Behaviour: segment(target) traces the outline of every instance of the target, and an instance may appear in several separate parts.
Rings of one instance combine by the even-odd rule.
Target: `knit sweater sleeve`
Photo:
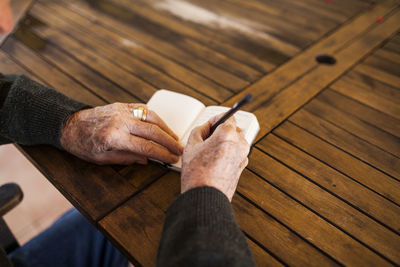
[[[38,83],[21,74],[5,75],[0,74],[0,144],[13,142],[25,145],[49,144],[61,149],[60,139],[62,127],[65,120],[70,114],[85,108],[89,108],[89,106],[73,100],[54,90]]]
[[[254,260],[247,242],[243,234],[237,225],[230,202],[224,194],[215,188],[207,187],[199,187],[186,192],[178,197],[170,207],[167,212],[158,252],[157,266],[255,266]]]

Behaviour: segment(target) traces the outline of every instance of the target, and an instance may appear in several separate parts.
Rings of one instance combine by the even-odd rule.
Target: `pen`
[[[210,136],[211,136],[218,126],[223,123],[233,115],[243,106],[248,103],[252,100],[252,96],[251,94],[247,94],[229,110],[216,122],[211,126],[210,131]]]

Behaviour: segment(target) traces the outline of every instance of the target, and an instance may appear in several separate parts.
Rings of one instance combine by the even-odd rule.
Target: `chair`
[[[9,228],[3,218],[4,215],[11,210],[21,202],[23,198],[23,193],[21,189],[17,184],[13,183],[9,183],[1,186],[0,189],[0,266],[8,267],[12,267],[12,264],[6,255],[14,250],[20,246]]]

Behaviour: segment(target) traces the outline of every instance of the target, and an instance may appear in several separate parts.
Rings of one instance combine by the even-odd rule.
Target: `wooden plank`
[[[392,60],[387,60],[377,56],[373,55],[371,55],[363,61],[363,65],[364,64],[371,66],[384,72],[392,75],[398,77],[400,76],[400,64],[390,61]],[[397,87],[400,87],[400,83],[399,83]]]
[[[154,87],[147,83],[100,55],[92,51],[77,41],[66,35],[52,28],[48,27],[37,19],[31,16],[32,17],[27,17],[27,21],[22,26],[25,32],[30,31],[34,33],[41,38],[50,43],[67,51],[72,56],[111,81],[132,94],[142,101],[149,99],[156,91]],[[22,39],[21,35],[17,35]],[[33,24],[32,21],[36,21]]]
[[[304,107],[304,109],[315,115],[352,134],[382,149],[383,150],[392,154],[395,156],[400,158],[400,138],[399,138],[379,129],[360,120],[356,118],[350,116],[336,108],[321,101],[314,99]]]
[[[149,223],[159,211],[165,212],[170,204],[179,193],[180,189],[179,180],[179,174],[171,172],[166,175],[157,181],[139,195],[141,200],[132,199],[112,213],[100,221],[100,225],[105,229],[112,234],[116,242],[123,243],[140,263],[144,265],[152,264],[155,259],[156,252],[159,236],[151,235],[155,229],[161,226],[161,220],[156,223]],[[322,263],[328,265],[335,265],[335,263],[285,227],[262,211],[256,208],[239,196],[234,196],[234,207],[237,219],[244,230],[270,251],[287,263],[297,266],[303,264],[317,265]],[[140,218],[138,225],[135,220],[130,218],[131,214],[137,212],[137,202],[147,202],[146,207],[140,208],[140,216],[135,214],[132,216]],[[136,249],[131,241],[134,236],[137,241],[136,247],[143,242],[145,247],[149,246],[147,250],[143,250],[143,248]],[[153,248],[149,248],[151,243],[153,243]],[[110,231],[111,227],[118,228]],[[126,225],[118,222],[127,222]],[[316,261],[316,262],[311,261],[310,257]],[[152,231],[147,229],[152,227]]]
[[[160,229],[165,218],[165,213],[171,203],[179,193],[179,184],[175,183],[179,181],[179,176],[175,173],[167,175],[168,183],[168,191],[164,187],[160,187],[161,183],[157,180],[156,184],[138,196],[132,199],[102,220],[100,224],[113,241],[116,246],[120,249],[126,248],[125,253],[129,258],[136,257],[135,261],[139,261],[142,265],[146,266],[154,264],[159,240],[161,233]],[[284,266],[282,264],[252,241],[247,239],[252,250],[255,259],[258,266]],[[149,219],[154,218],[153,213],[158,214],[158,220],[153,224],[149,224]],[[151,201],[158,196],[157,193],[162,193],[160,201]],[[171,179],[176,182],[170,183]]]
[[[232,42],[225,42],[219,41],[193,27],[188,27],[184,21],[179,21],[175,19],[167,14],[163,14],[159,11],[148,7],[148,1],[130,1],[118,0],[112,2],[124,6],[132,12],[145,17],[155,23],[162,25],[172,31],[191,38],[180,38],[173,42],[183,48],[188,48],[200,57],[218,67],[250,82],[261,77],[262,73],[254,68],[250,67],[252,64],[248,62],[255,62],[254,64],[265,66],[270,71],[274,66],[270,63],[262,61],[261,59],[247,52],[233,46]]]
[[[0,50],[0,73],[5,74],[9,74],[20,73],[25,75],[29,77],[37,82],[47,85],[46,83],[41,80],[41,79],[34,75],[28,70],[19,64],[7,54],[4,51]]]
[[[371,3],[369,3],[372,1],[349,1],[343,0],[335,1],[335,3],[328,3],[324,1],[314,0],[310,0],[312,1],[303,1],[310,6],[317,6],[321,8],[329,9],[336,13],[341,13],[346,16],[349,17],[353,15],[357,12],[368,7]],[[278,3],[280,2],[278,1],[274,1]],[[373,2],[372,2],[373,5],[375,3]]]
[[[400,64],[400,54],[394,53],[390,51],[383,49],[379,49],[373,54],[379,57],[384,59],[385,60],[391,61],[397,64]]]
[[[167,169],[159,164],[149,161],[148,165],[141,165],[135,164],[125,167],[118,172],[129,182],[136,188],[138,188],[139,191],[144,188],[149,184],[167,173]]]
[[[313,246],[312,246],[302,238],[294,231],[278,222],[275,218],[259,209],[255,208],[252,204],[237,195],[233,199],[233,207],[238,223],[242,229],[270,251],[276,255],[289,266],[338,266],[338,263],[325,255]]]
[[[314,34],[304,30],[304,37],[297,33],[293,25],[281,20],[281,25],[275,21],[271,20],[268,16],[254,12],[250,12],[236,5],[232,5],[228,2],[221,1],[217,4],[212,1],[199,1],[193,0],[184,3],[180,1],[172,0],[165,2],[156,0],[151,2],[151,8],[161,10],[170,14],[182,20],[194,23],[209,30],[204,32],[214,31],[223,36],[218,39],[222,40],[224,37],[226,42],[230,42],[244,50],[254,47],[259,47],[258,52],[250,51],[255,55],[257,55],[270,62],[275,64],[279,64],[280,60],[284,60],[289,56],[293,55],[300,51],[299,47],[293,44],[297,41],[299,43],[308,41],[310,33],[315,38]],[[202,14],[202,17],[188,16],[188,12]],[[250,40],[245,47],[242,47],[240,40],[246,40]],[[265,57],[267,51],[270,51],[269,56]],[[292,30],[285,29],[282,25]],[[292,39],[292,43],[287,40]]]
[[[354,69],[359,72],[367,75],[384,83],[386,83],[396,88],[400,88],[400,77],[391,74],[376,68],[362,64],[360,64]]]
[[[400,42],[398,38],[397,40],[389,42],[383,47],[383,49],[388,50],[395,53],[399,54],[400,52]]]
[[[322,264],[327,265],[336,265],[334,261],[327,257],[303,240],[293,232],[281,224],[272,217],[258,209],[236,194],[232,202],[236,217],[241,229],[279,258],[287,264],[296,266],[305,264],[313,266]],[[152,202],[164,210],[166,210],[175,197],[179,194],[179,175],[175,173],[169,173],[148,189],[147,194],[153,198]],[[242,176],[248,174],[251,172],[245,171]],[[238,192],[241,192],[239,184]],[[162,198],[155,196],[164,196]],[[168,193],[173,192],[174,194]]]
[[[321,9],[316,11],[314,7],[309,7],[309,3],[298,4],[298,1],[279,1],[279,3],[272,1],[265,2],[257,1],[245,1],[241,0],[237,1],[228,0],[228,2],[233,2],[237,8],[245,8],[250,13],[254,13],[263,17],[258,21],[267,23],[266,17],[273,21],[273,24],[278,24],[283,21],[288,24],[301,28],[305,35],[310,37],[313,35],[317,37],[311,38],[311,42],[319,39],[324,34],[339,23],[336,18],[332,18],[332,13],[325,7],[321,13]],[[304,48],[310,44],[306,42],[298,43],[299,47]],[[278,30],[281,27],[285,28],[284,24],[282,25],[277,25]],[[320,14],[324,12],[324,15]]]
[[[247,238],[247,242],[248,242],[257,266],[274,266],[278,267],[279,266],[283,267],[284,265],[264,250],[250,239]]]
[[[388,115],[363,104],[339,93],[330,89],[326,89],[319,95],[318,95],[317,99],[325,103],[335,107],[367,123],[385,131],[395,136],[400,137],[400,120],[394,118]]]
[[[248,175],[244,173],[241,178],[238,191],[261,207],[273,216],[343,264],[347,265],[390,264],[364,246],[364,244],[377,250],[396,263],[400,262],[400,256],[397,249],[400,240],[399,236],[321,188],[255,148],[251,156],[249,168],[263,177],[268,183],[252,174]],[[364,243],[362,245],[358,240]]]
[[[277,38],[281,44],[283,46],[287,48],[292,47],[292,51],[298,50],[307,46],[313,41],[319,39],[320,35],[311,25],[304,26],[304,23],[293,23],[288,19],[281,17],[268,16],[262,12],[244,9],[238,5],[225,1],[216,2],[211,0],[206,0],[202,1],[198,0],[190,0],[190,2],[204,8],[205,7],[212,10],[218,14],[222,14],[223,16],[236,18],[244,24],[254,25],[254,29],[258,29],[266,33],[272,37],[270,38]],[[281,8],[287,8],[284,3],[280,3]],[[325,24],[325,21],[319,20],[321,26]],[[285,50],[277,48],[278,50],[283,52]],[[296,12],[300,12],[297,9]],[[288,13],[287,16],[291,16]]]
[[[77,81],[86,88],[88,88],[107,102],[114,102],[118,101],[125,102],[137,102],[138,99],[122,90],[117,86],[92,71],[72,58],[62,50],[58,49],[53,45],[48,43],[44,40],[31,32],[23,29],[16,32],[14,36],[9,38],[3,46],[3,49],[26,64],[30,63],[31,68],[41,70],[45,65],[41,63],[48,60],[50,68],[45,68],[42,73],[43,77],[49,81],[56,80],[62,75],[58,73],[49,79],[47,69],[59,69]],[[76,90],[76,99],[85,94],[85,90]],[[90,101],[90,99],[85,101]]]
[[[369,165],[364,163],[341,150],[331,145],[317,137],[309,133],[290,122],[286,122],[273,131],[274,133],[287,141],[297,147],[335,169],[348,176],[354,179],[361,184],[400,205],[400,183],[377,170]]]
[[[162,56],[144,47],[140,44],[129,38],[126,34],[120,33],[116,33],[98,24],[93,18],[89,19],[78,14],[52,1],[50,2],[46,2],[46,5],[63,17],[68,16],[67,20],[77,24],[79,28],[83,28],[87,30],[88,34],[93,35],[124,51],[157,69],[175,79],[181,81],[195,90],[202,92],[207,95],[209,91],[219,90],[214,83],[207,79]]]
[[[274,65],[253,55],[246,51],[237,48],[232,45],[231,42],[221,41],[218,34],[211,32],[205,32],[198,27],[197,25],[193,25],[184,21],[178,21],[172,17],[166,14],[162,14],[151,9],[146,6],[146,2],[140,2],[137,1],[129,3],[139,12],[153,21],[172,29],[181,34],[192,38],[200,42],[201,44],[188,40],[193,45],[200,49],[196,49],[200,56],[203,56],[204,46],[208,46],[219,53],[221,53],[221,56],[214,53],[212,54],[217,57],[214,62],[217,66],[221,65],[223,61],[219,62],[217,58],[224,55],[227,57],[232,58],[241,63],[250,66],[252,69],[245,68],[243,65],[240,67],[241,73],[234,73],[242,77],[251,80],[260,76],[261,73],[272,69]],[[229,66],[224,66],[225,70]]]
[[[370,11],[365,13],[345,26],[341,28],[335,33],[321,41],[314,46],[284,65],[272,74],[267,76],[240,93],[225,103],[223,103],[228,105],[232,104],[246,93],[253,93],[255,100],[247,106],[247,110],[254,111],[257,116],[260,120],[261,130],[258,137],[263,136],[333,81],[339,77],[353,65],[373,49],[380,44],[380,42],[392,35],[398,28],[399,12],[395,12],[382,23],[374,27],[369,31],[360,37],[357,35],[365,31],[372,23],[364,20],[371,20],[371,15],[378,13],[382,14],[391,11],[393,6],[386,7],[385,5],[378,4]],[[317,67],[315,62],[311,58],[320,53],[331,53],[341,48],[335,55],[337,60],[337,64],[333,66],[325,66],[321,65]],[[300,78],[301,75],[310,70],[308,74]],[[343,42],[348,45],[343,48]],[[354,41],[350,44],[348,44],[350,40]],[[343,36],[344,32],[348,35]],[[367,28],[363,27],[367,24]]]
[[[212,80],[219,85],[234,90],[241,90],[249,83],[212,65],[184,50],[177,48],[173,43],[177,36],[164,28],[160,25],[154,25],[149,21],[135,16],[123,8],[118,8],[114,9],[114,6],[110,6],[110,2],[103,2],[102,11],[92,8],[84,1],[71,0],[62,2],[70,9],[88,17],[96,17],[98,22],[116,29],[118,31],[123,31],[134,39],[169,58],[171,58],[190,69],[194,70]],[[120,18],[120,11],[124,17]],[[221,91],[224,89],[221,86]],[[163,37],[159,35],[164,34]],[[230,93],[227,97],[231,95]]]
[[[372,77],[374,74],[371,75],[366,72],[362,72],[356,71],[363,68],[359,68],[365,64],[361,64],[356,66],[354,71],[350,71],[349,73],[342,77],[341,76],[340,80],[336,82],[342,85],[346,83],[351,84],[367,89],[377,96],[385,98],[395,103],[400,102],[400,91],[396,88],[387,83],[382,79],[376,79]]]
[[[199,78],[202,75],[204,79],[208,75],[202,72],[210,72],[215,70],[217,68],[208,67],[208,65],[201,62],[185,52],[181,51],[173,46],[144,33],[129,26],[98,11],[96,11],[83,3],[68,1],[67,3],[63,2],[68,8],[88,18],[95,18],[98,23],[107,27],[118,33],[122,33],[135,43],[138,43],[144,45],[149,49],[156,53],[159,53],[158,49],[163,48],[167,49],[162,56],[175,61],[184,68],[188,69],[189,72],[197,72]],[[201,91],[217,100],[225,99],[231,95],[232,93],[228,90],[215,82],[211,80],[203,79],[204,83],[203,87],[202,82],[195,86],[197,88]],[[146,59],[151,61],[154,55],[151,55]],[[213,75],[219,75],[220,71],[214,71]],[[139,53],[141,53],[140,46],[139,48]]]
[[[44,83],[64,94],[72,98],[87,104],[95,106],[100,105],[104,105],[105,101],[82,86],[60,71],[52,65],[48,63],[36,54],[34,52],[11,37],[9,37],[2,47],[2,49],[12,56],[37,76],[41,79],[40,83]]]
[[[348,203],[379,221],[383,223],[394,231],[400,234],[400,207],[366,188],[358,183],[333,169],[307,154],[290,145],[274,135],[269,135],[260,142],[258,146],[272,156],[291,168],[302,174],[332,194],[339,197]],[[387,243],[385,240],[381,243]]]
[[[147,196],[143,194],[139,194],[115,210],[100,221],[99,224],[101,231],[106,234],[108,239],[133,263],[140,266],[155,266],[155,262],[157,257],[157,248],[161,235],[165,214],[162,210],[149,200]]]
[[[73,22],[62,18],[62,15],[57,13],[43,5],[38,3],[30,10],[30,14],[36,17],[40,17],[42,21],[53,28],[56,28],[63,32],[60,34],[67,34],[82,43],[84,46],[89,48],[97,53],[102,55],[109,60],[142,79],[156,88],[165,88],[189,95],[198,99],[207,105],[215,104],[215,102],[181,83],[173,79],[156,69],[146,64],[127,53],[103,41],[87,31],[81,30],[79,26]]]
[[[366,83],[361,83],[353,82],[357,79],[351,79],[345,76],[330,86],[332,89],[346,96],[354,99],[366,105],[370,106],[395,118],[400,120],[400,107],[397,102],[389,98],[390,92],[385,93],[385,88],[382,86],[379,87],[377,83],[372,84]],[[392,94],[395,100],[397,95],[392,89],[391,91],[396,94]],[[374,79],[368,79],[366,80],[372,83]]]
[[[266,100],[301,77],[309,72],[318,65],[313,59],[317,54],[332,54],[336,51],[343,49],[343,44],[346,44],[363,34],[368,28],[375,24],[373,18],[388,14],[397,7],[395,1],[382,1],[371,9],[342,26],[336,31],[319,41],[270,74],[260,80],[239,94],[225,102],[229,105],[233,104],[247,93],[251,93],[256,97],[245,109],[253,111]]]
[[[66,152],[62,152],[52,147],[46,146],[36,146],[32,147],[26,146],[21,146],[21,152],[25,154],[41,172],[73,205],[93,223],[100,218],[108,213],[134,193],[136,189],[109,166],[99,166],[85,162],[77,158]]]
[[[285,19],[294,24],[300,24],[302,27],[311,29],[320,33],[327,31],[329,27],[345,21],[348,17],[344,15],[333,12],[326,7],[320,8],[314,5],[312,7],[308,2],[291,1],[288,3],[281,1],[278,3],[272,1],[266,2],[254,0],[253,1],[235,0],[224,0],[231,2],[255,12],[261,12],[267,16],[272,16],[277,19],[285,18]],[[314,25],[319,23],[321,25]],[[280,6],[281,3],[285,4]]]
[[[291,121],[328,142],[332,144],[381,170],[398,179],[400,178],[400,159],[360,139],[355,136],[350,134],[328,122],[323,120],[316,116],[304,110],[301,110],[290,118]]]
[[[178,22],[188,25],[204,35],[208,36],[223,43],[229,43],[239,49],[239,54],[248,55],[251,62],[257,55],[259,59],[254,61],[264,72],[271,66],[261,61],[272,62],[268,57],[262,57],[262,54],[258,54],[253,51],[246,51],[238,40],[245,38],[246,39],[250,38],[251,42],[254,46],[262,40],[264,41],[266,45],[274,49],[286,56],[290,56],[300,51],[298,47],[283,41],[275,36],[263,34],[261,28],[265,28],[269,26],[257,24],[253,21],[254,17],[241,18],[227,14],[223,8],[221,13],[213,6],[206,2],[206,7],[188,2],[184,3],[177,1],[162,2],[160,1],[140,1],[142,5],[147,5],[148,8],[156,11],[164,16],[164,23],[166,19],[174,24]],[[203,17],[187,16],[185,12],[195,13],[203,15]],[[196,37],[201,39],[199,35],[194,35],[190,30],[185,32],[186,35]],[[158,15],[147,13],[152,17],[160,17]],[[125,0],[115,0],[127,3],[129,3]],[[229,55],[234,58],[237,55]],[[245,57],[240,59],[246,61]],[[246,63],[250,65],[255,63]]]
[[[319,6],[319,0],[311,4],[310,1],[291,1],[287,7],[288,8],[282,8],[278,5],[283,1],[276,2],[270,1],[267,3],[261,0],[252,1],[236,0],[227,0],[234,2],[240,2],[243,4],[251,5],[262,10],[266,10],[268,14],[269,13],[274,14],[280,16],[286,16],[289,12],[289,19],[297,14],[299,9],[309,13],[307,14],[312,14],[312,16],[315,16],[320,19],[322,18],[333,21],[338,23],[342,23],[348,18],[350,14],[344,14],[331,9],[330,5]],[[294,10],[290,13],[290,7]]]

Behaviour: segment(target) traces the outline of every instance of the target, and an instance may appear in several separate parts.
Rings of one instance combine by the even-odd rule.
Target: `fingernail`
[[[169,163],[177,163],[179,159],[179,157],[175,156],[173,156],[172,159],[173,160]]]
[[[180,144],[180,148],[179,146],[180,152],[180,156],[182,154],[184,150],[184,146]]]

